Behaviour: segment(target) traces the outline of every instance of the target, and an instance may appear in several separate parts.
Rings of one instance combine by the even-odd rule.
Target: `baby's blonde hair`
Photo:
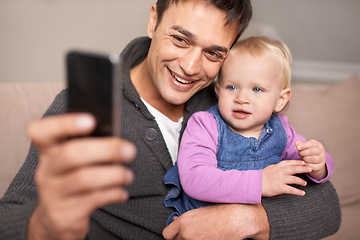
[[[250,37],[239,41],[233,46],[232,50],[249,53],[254,56],[260,57],[264,55],[269,53],[274,54],[279,61],[283,69],[283,73],[284,89],[290,87],[291,77],[291,66],[292,58],[290,52],[288,48],[282,41],[271,39],[267,37],[263,36],[259,36],[257,37]]]

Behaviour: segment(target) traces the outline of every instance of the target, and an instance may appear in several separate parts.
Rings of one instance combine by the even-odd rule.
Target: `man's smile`
[[[170,73],[175,79],[177,81],[180,83],[185,84],[190,84],[194,82],[195,81],[191,81],[183,79],[177,76],[169,69]]]

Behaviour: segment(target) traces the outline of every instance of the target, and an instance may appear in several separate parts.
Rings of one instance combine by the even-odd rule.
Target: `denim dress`
[[[213,115],[217,122],[218,134],[218,144],[217,155],[218,168],[224,170],[260,170],[270,165],[279,163],[282,160],[281,155],[285,150],[287,142],[287,135],[278,115],[273,115],[265,125],[260,135],[259,140],[253,137],[247,138],[231,130],[220,114],[217,104],[206,111]],[[174,216],[179,216],[187,211],[200,207],[214,204],[212,203],[197,200],[190,197],[184,192],[181,186],[180,181],[177,164],[166,173],[164,180],[165,185],[170,187],[169,192],[165,198],[164,203],[166,207],[173,207],[176,211],[168,218],[167,225],[172,222]]]

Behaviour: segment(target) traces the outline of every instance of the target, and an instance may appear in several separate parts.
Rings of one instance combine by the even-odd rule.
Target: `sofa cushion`
[[[0,188],[0,197],[2,197],[10,182],[17,172],[23,163],[29,149],[30,141],[26,135],[26,128],[28,123],[36,118],[40,118],[51,103],[55,96],[63,87],[64,83],[42,83],[0,83],[0,107],[1,111],[0,124],[0,135],[2,139],[0,151],[1,161]],[[17,149],[13,149],[15,145]]]
[[[359,235],[358,222],[358,217],[360,214],[360,176],[359,172],[360,166],[360,159],[358,151],[360,139],[360,124],[358,124],[360,117],[360,80],[358,76],[354,75],[344,81],[334,85],[324,91],[311,91],[303,89],[299,87],[293,88],[293,95],[290,101],[289,107],[285,112],[288,116],[289,122],[295,129],[299,133],[308,139],[316,139],[322,142],[326,149],[334,159],[335,165],[334,175],[330,180],[334,185],[338,193],[342,210],[342,222],[339,231],[334,235],[327,238],[327,240],[344,239],[357,239]]]
[[[335,161],[335,169],[334,174],[331,180],[340,196],[340,201],[343,206],[360,200],[360,175],[358,171],[360,168],[360,158],[357,151],[359,146],[360,138],[360,124],[358,124],[360,117],[360,81],[358,76],[354,75],[344,81],[334,85],[325,91],[311,91],[302,89],[298,87],[293,89],[293,94],[286,112],[288,116],[290,124],[301,134],[309,140],[314,139],[321,141]]]

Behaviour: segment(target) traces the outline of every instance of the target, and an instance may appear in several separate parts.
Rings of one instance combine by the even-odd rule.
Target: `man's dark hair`
[[[226,21],[225,25],[230,23],[237,22],[238,24],[238,29],[236,41],[247,27],[249,23],[252,16],[252,9],[251,0],[205,0],[226,12],[227,16],[226,17]],[[180,1],[187,1],[185,0],[157,0],[157,25],[162,19],[163,15],[165,11],[169,6],[169,4],[176,4]]]

